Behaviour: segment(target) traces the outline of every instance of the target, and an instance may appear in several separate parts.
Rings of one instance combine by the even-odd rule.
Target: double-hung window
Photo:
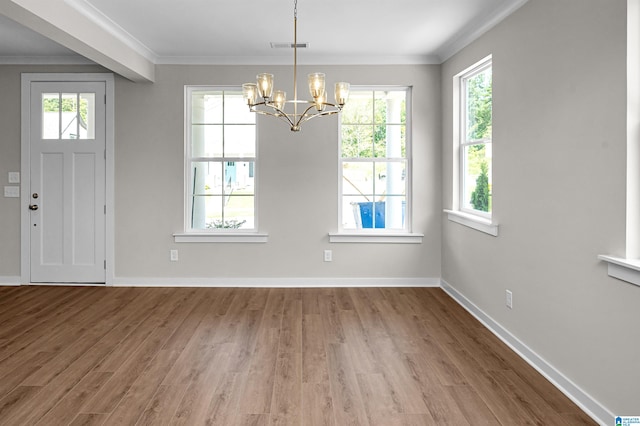
[[[410,115],[410,88],[406,87],[355,88],[352,86],[349,99],[341,114],[340,137],[340,230],[348,232],[383,232],[388,229],[397,232],[409,232],[410,192],[411,173],[409,125]]]
[[[459,76],[460,110],[459,152],[460,176],[459,200],[460,210],[487,218],[491,217],[492,200],[491,196],[492,174],[492,66],[491,59],[487,58]]]
[[[248,110],[240,88],[216,87],[199,87],[187,86],[186,91],[186,138],[185,171],[186,175],[185,226],[186,232],[207,233],[229,233],[256,230],[256,115]]]

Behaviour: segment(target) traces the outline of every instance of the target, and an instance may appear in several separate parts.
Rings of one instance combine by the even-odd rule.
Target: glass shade
[[[315,99],[322,95],[325,91],[325,73],[313,73],[308,75],[308,80],[309,88],[311,96]]]
[[[324,110],[326,106],[327,97],[326,96],[326,91],[323,91],[323,93],[315,99],[315,106],[316,110],[320,112]]]
[[[243,92],[243,96],[248,106],[249,105],[253,105],[256,103],[257,93],[257,85],[253,83],[246,83],[242,85]]]
[[[280,90],[276,90],[274,93],[273,100],[273,104],[279,109],[283,111],[286,100],[286,92]]]
[[[345,104],[348,99],[349,95],[350,84],[345,82],[339,82],[335,84],[335,100],[337,104],[341,106]]]
[[[273,74],[263,73],[257,75],[257,79],[258,95],[265,99],[271,98],[273,90],[274,77]]]

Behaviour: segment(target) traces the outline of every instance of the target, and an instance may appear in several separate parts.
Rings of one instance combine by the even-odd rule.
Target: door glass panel
[[[60,130],[60,98],[59,93],[42,93],[42,139],[59,139]]]
[[[78,96],[74,93],[63,93],[61,98],[61,134],[60,139],[79,139],[78,106]]]
[[[95,93],[79,93],[79,139],[84,139],[91,140],[95,139]]]
[[[95,93],[46,93],[42,95],[42,137],[49,140],[72,139],[91,140],[95,139]]]

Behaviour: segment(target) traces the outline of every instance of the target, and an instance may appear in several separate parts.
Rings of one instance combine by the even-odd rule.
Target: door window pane
[[[83,139],[90,140],[95,139],[95,125],[96,121],[95,116],[95,93],[79,93],[79,139]]]
[[[54,140],[58,140],[62,139],[67,140],[95,140],[95,93],[47,93],[42,95],[42,135],[43,139]]]
[[[42,139],[59,139],[60,133],[60,97],[59,93],[42,93]]]

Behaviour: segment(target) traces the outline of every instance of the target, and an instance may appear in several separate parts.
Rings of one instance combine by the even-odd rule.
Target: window
[[[187,232],[211,232],[228,233],[238,231],[256,231],[256,225],[256,127],[255,114],[250,112],[245,103],[240,88],[198,87],[186,87],[186,186],[185,219]]]
[[[459,122],[461,127],[459,132],[460,178],[459,200],[460,210],[489,218],[491,217],[492,199],[491,193],[492,177],[492,71],[491,57],[477,64],[468,71],[459,76],[460,88],[460,113]]]
[[[95,139],[95,93],[42,93],[42,138],[45,140],[66,140],[70,139],[91,140]]]
[[[410,117],[410,88],[356,88],[352,87],[349,99],[341,114],[340,183],[340,216],[341,231],[366,231],[383,230],[408,231],[410,204],[410,139],[408,130]]]

